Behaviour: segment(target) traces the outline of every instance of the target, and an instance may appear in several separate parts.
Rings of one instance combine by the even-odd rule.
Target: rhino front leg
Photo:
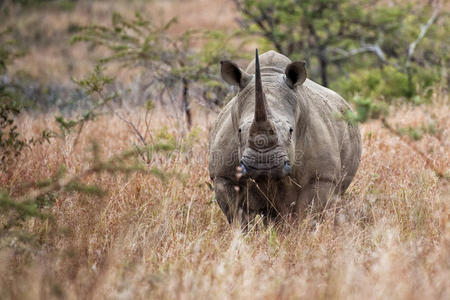
[[[336,184],[332,181],[324,180],[315,180],[304,187],[301,192],[297,204],[297,213],[301,216],[305,216],[308,210],[315,214],[321,214],[325,209],[330,207],[332,199],[337,190]]]
[[[232,223],[239,211],[238,202],[237,192],[235,188],[235,184],[230,180],[222,177],[218,177],[214,179],[214,188],[217,202],[219,206],[225,215],[227,219],[230,224]]]
[[[263,210],[264,206],[255,193],[251,190],[246,190],[245,188],[239,187],[232,180],[222,177],[214,178],[214,187],[217,201],[221,209],[227,218],[227,219],[230,224],[236,221],[239,222],[242,228],[247,228],[255,218],[257,214]]]

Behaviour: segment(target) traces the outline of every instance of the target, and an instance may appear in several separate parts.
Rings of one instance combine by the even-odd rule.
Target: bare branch
[[[115,115],[121,120],[125,123],[126,123],[139,139],[143,145],[143,146],[147,146],[147,142],[145,138],[143,137],[141,133],[136,127],[134,123],[128,120],[116,112]]]
[[[338,48],[327,49],[327,51],[332,52],[336,52],[340,54],[340,55],[333,57],[329,58],[329,61],[334,62],[349,58],[356,55],[364,53],[371,52],[375,54],[381,62],[386,63],[388,63],[386,59],[385,55],[383,51],[378,44],[370,44],[359,48],[353,49],[352,49],[348,51]]]
[[[421,25],[421,30],[416,40],[415,40],[409,45],[408,54],[406,62],[406,68],[409,69],[411,61],[413,55],[417,45],[425,36],[427,32],[431,26],[436,20],[439,14],[439,6],[437,6],[434,11],[432,15],[425,25]]]

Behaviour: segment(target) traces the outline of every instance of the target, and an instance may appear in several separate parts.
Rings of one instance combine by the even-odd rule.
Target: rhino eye
[[[293,128],[290,127],[289,129],[289,133],[292,134],[293,132]]]
[[[241,127],[240,129],[239,127],[238,132],[241,133],[242,131]]]

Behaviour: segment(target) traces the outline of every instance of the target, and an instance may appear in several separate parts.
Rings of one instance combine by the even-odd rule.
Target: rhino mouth
[[[265,165],[250,165],[247,161],[243,159],[240,164],[242,175],[245,178],[260,179],[265,178],[269,178],[278,179],[290,175],[292,170],[289,160],[285,160],[282,164],[277,164],[269,166]]]

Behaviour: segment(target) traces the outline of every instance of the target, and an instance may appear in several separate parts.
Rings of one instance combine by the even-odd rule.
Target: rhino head
[[[256,57],[254,63],[254,75],[240,69],[235,63],[228,61],[221,61],[221,75],[225,81],[240,88],[237,107],[232,113],[234,133],[239,140],[239,164],[243,176],[255,179],[270,178],[279,179],[292,174],[292,164],[295,160],[295,148],[296,140],[299,136],[300,127],[297,123],[299,111],[295,91],[296,87],[302,84],[306,78],[305,62],[287,62],[284,70],[271,70],[272,68],[262,68],[259,61],[258,50],[256,50]]]

